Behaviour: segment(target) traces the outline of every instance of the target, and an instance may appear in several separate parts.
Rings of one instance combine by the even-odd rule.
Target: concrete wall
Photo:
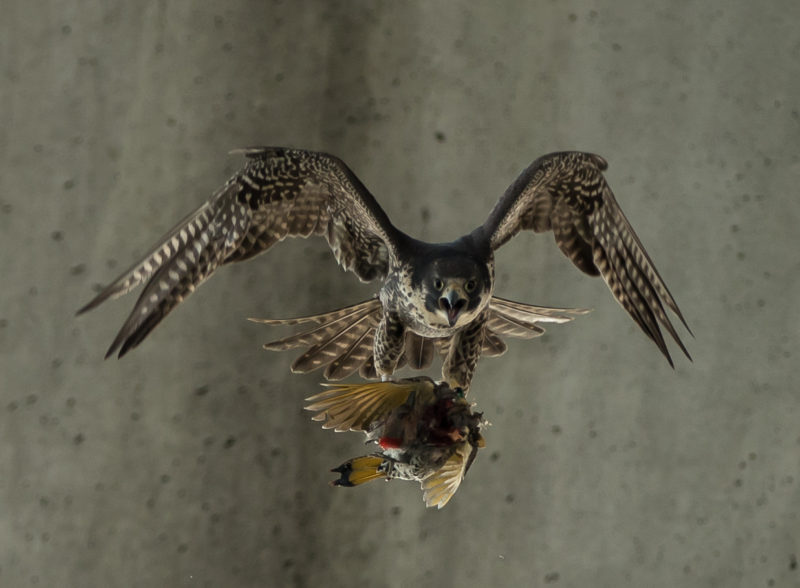
[[[800,394],[797,383],[800,284],[797,179],[800,168],[800,6],[796,1],[432,2],[161,2],[4,0],[0,34],[0,583],[4,586],[594,586],[797,586],[800,582]],[[360,437],[323,431],[301,411],[302,399],[318,390],[320,375],[293,376],[290,357],[260,350],[276,333],[243,320],[248,316],[276,317],[321,311],[363,299],[374,291],[337,269],[323,241],[288,241],[256,261],[222,270],[123,361],[101,359],[136,295],[77,319],[72,314],[177,220],[207,197],[241,163],[228,150],[262,143],[329,150],[347,160],[401,228],[421,238],[446,241],[476,226],[523,166],[542,153],[563,149],[594,150],[610,160],[609,182],[692,325],[694,364],[678,356],[674,372],[615,303],[602,282],[584,277],[559,253],[550,236],[521,235],[499,253],[498,295],[540,304],[594,307],[592,314],[480,364],[472,393],[492,422],[487,444],[455,499],[442,512],[425,511],[417,485],[399,482],[348,490],[328,488],[329,468],[364,450]]]

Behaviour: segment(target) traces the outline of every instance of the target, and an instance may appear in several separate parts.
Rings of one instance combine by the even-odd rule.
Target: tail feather
[[[373,352],[374,329],[374,325],[365,325],[362,334],[354,340],[347,350],[327,366],[324,376],[326,380],[333,381],[344,379],[359,369],[359,368]]]
[[[370,455],[353,458],[331,471],[340,474],[340,478],[332,481],[330,485],[335,486],[352,487],[377,479],[386,478],[386,473],[380,470],[384,460],[379,456]]]
[[[272,326],[299,325],[314,325],[309,328],[265,344],[263,348],[275,351],[298,348],[307,349],[292,365],[292,371],[304,373],[325,367],[324,377],[329,380],[340,380],[356,372],[364,379],[377,379],[373,350],[375,328],[379,324],[383,311],[380,300],[374,298],[334,311],[310,316],[285,319],[249,319],[255,322]],[[553,308],[530,305],[492,296],[489,306],[490,314],[485,333],[482,353],[486,356],[501,356],[507,349],[504,337],[531,338],[541,335],[545,330],[538,323],[564,323],[590,311],[585,309]],[[416,371],[429,368],[435,356],[446,357],[451,343],[449,338],[429,339],[408,331],[406,335],[405,346],[397,364],[397,370],[407,365]]]
[[[309,348],[306,352],[296,359],[292,366],[292,371],[298,373],[306,373],[315,369],[327,366],[339,358],[349,350],[353,343],[360,340],[366,331],[374,329],[377,324],[371,314],[363,314],[350,323],[343,326],[337,327],[335,331],[330,332],[327,338],[321,342]]]
[[[313,323],[319,326],[293,334],[284,338],[264,344],[264,349],[278,351],[300,347],[306,347],[320,344],[329,339],[334,334],[345,328],[349,325],[380,309],[380,300],[373,299],[368,301],[328,313],[307,317],[277,320],[261,319],[247,319],[253,322],[270,325],[291,325]]]
[[[367,359],[360,367],[358,371],[359,375],[362,379],[371,380],[377,379],[379,378],[375,364],[374,359],[374,354],[370,353]]]
[[[381,308],[381,302],[376,298],[372,298],[350,306],[335,310],[314,315],[284,319],[267,319],[253,318],[247,319],[253,322],[270,326],[288,326],[311,323],[320,324],[322,325],[341,320],[358,312],[365,309],[375,310],[377,308]]]
[[[538,337],[546,331],[534,323],[525,322],[514,318],[506,316],[498,312],[493,312],[488,321],[487,325],[489,330],[497,335],[516,338],[528,339]]]
[[[488,329],[484,334],[483,346],[482,351],[482,356],[491,357],[495,357],[504,354],[507,350],[507,346],[503,340],[494,332]]]
[[[513,301],[493,296],[490,302],[490,310],[501,313],[506,316],[512,317],[525,322],[550,322],[561,323],[573,321],[576,316],[584,315],[590,312],[590,309],[576,308],[558,308],[537,306]]]
[[[410,331],[406,333],[405,349],[404,354],[409,367],[416,370],[420,370],[427,369],[431,365],[434,355],[434,347],[433,340],[422,337]]]

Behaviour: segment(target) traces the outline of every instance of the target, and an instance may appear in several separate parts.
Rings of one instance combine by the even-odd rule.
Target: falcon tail
[[[264,349],[276,351],[299,348],[307,350],[292,363],[292,371],[302,374],[325,367],[324,377],[331,381],[341,380],[356,372],[364,379],[377,379],[373,354],[373,341],[375,330],[381,319],[382,307],[378,299],[374,298],[357,304],[323,314],[287,319],[248,319],[254,322],[274,326],[286,326],[305,325],[304,329],[287,337],[264,344]],[[571,309],[542,307],[512,301],[494,296],[489,303],[490,314],[484,336],[482,355],[489,357],[502,355],[508,349],[503,338],[535,338],[546,332],[539,323],[562,323],[572,321],[575,317],[588,313],[589,309]],[[435,355],[446,356],[450,338],[429,339],[407,332],[405,349],[398,363],[397,369],[406,366],[416,370],[428,369]]]

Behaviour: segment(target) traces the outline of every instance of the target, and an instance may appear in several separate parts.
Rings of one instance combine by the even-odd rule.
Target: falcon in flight
[[[310,324],[308,329],[264,346],[270,349],[305,348],[305,353],[294,362],[293,370],[302,372],[324,367],[326,379],[340,379],[357,371],[364,377],[389,378],[401,364],[418,369],[428,367],[436,353],[443,357],[442,378],[452,386],[467,390],[480,355],[501,355],[506,349],[503,337],[533,337],[544,332],[538,323],[567,321],[586,311],[538,307],[494,297],[494,251],[522,230],[552,231],[559,249],[581,270],[591,276],[602,276],[617,301],[673,365],[661,328],[668,333],[685,355],[690,357],[667,313],[667,308],[689,329],[677,305],[618,204],[603,175],[608,163],[598,155],[580,152],[559,152],[540,157],[523,171],[496,204],[484,223],[451,243],[429,243],[415,239],[395,227],[369,191],[340,159],[324,153],[284,148],[245,149],[246,164],[206,202],[169,231],[150,252],[79,310],[80,314],[145,282],[145,288],[105,356],[122,355],[140,343],[162,319],[222,264],[249,259],[288,237],[324,236],[339,264],[363,281],[381,280],[378,297],[343,309],[299,319],[258,321],[270,324]]]

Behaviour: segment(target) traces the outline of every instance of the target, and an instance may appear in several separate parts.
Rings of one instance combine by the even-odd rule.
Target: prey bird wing
[[[206,202],[167,233],[145,257],[131,267],[78,312],[83,313],[109,299],[121,296],[142,283],[146,285],[132,312],[109,349],[106,358],[118,350],[120,357],[141,342],[163,318],[221,265],[250,258],[269,249],[274,244],[288,237],[324,236],[340,265],[356,274],[363,282],[385,277],[391,259],[396,253],[397,231],[374,198],[347,166],[336,157],[322,153],[281,148],[255,148],[242,151],[247,158],[244,166]]]
[[[475,457],[478,447],[465,443],[456,448],[455,452],[448,459],[443,466],[421,481],[421,485],[423,492],[423,499],[427,507],[436,507],[440,509],[446,505],[458,489],[468,469]]]
[[[306,399],[311,403],[304,409],[318,413],[311,420],[324,421],[323,429],[333,429],[338,432],[357,431],[368,433],[372,424],[406,402],[410,394],[415,392],[422,395],[433,397],[434,382],[424,379],[408,379],[395,382],[385,382],[365,384],[342,384],[326,385],[327,389]]]
[[[580,269],[591,277],[601,275],[620,304],[673,365],[661,328],[667,331],[688,358],[688,353],[664,308],[671,310],[691,333],[675,301],[616,200],[602,173],[607,167],[606,161],[598,155],[578,152],[563,152],[546,155],[533,162],[508,189],[491,212],[486,222],[478,229],[494,251],[521,230],[552,231],[559,249]]]

